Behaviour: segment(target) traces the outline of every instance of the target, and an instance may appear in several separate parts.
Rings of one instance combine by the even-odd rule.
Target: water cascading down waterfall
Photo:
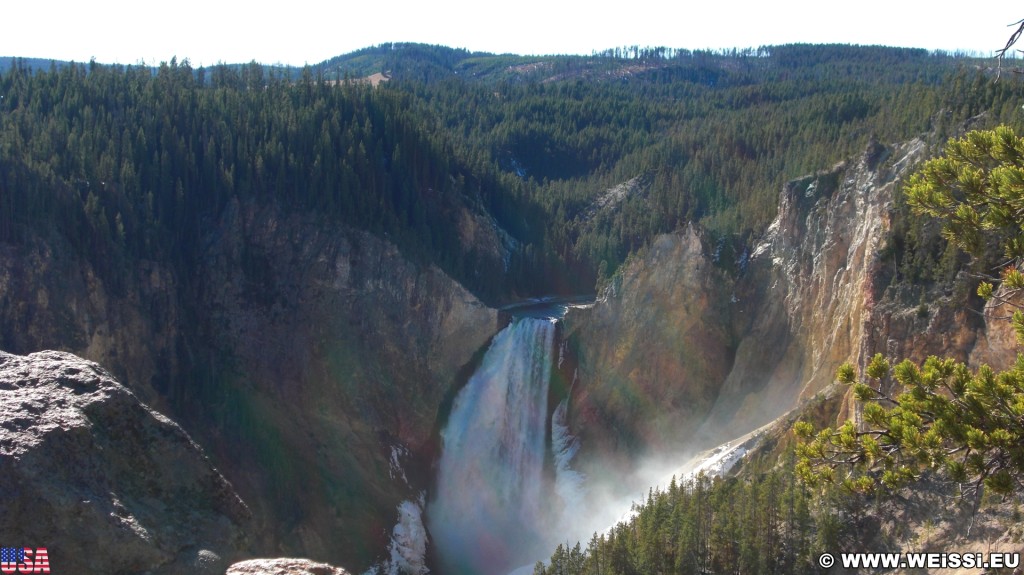
[[[442,436],[443,446],[439,463],[435,495],[428,508],[428,526],[444,575],[478,574],[499,575],[550,555],[547,530],[558,524],[564,504],[545,468],[546,462],[554,463],[551,452],[547,450],[548,392],[552,366],[555,329],[553,320],[520,317],[496,335],[476,372],[457,396]],[[564,431],[559,428],[559,445],[575,452],[575,446],[564,446]]]

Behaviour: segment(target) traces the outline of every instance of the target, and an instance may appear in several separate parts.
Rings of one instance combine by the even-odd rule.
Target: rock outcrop
[[[0,352],[0,529],[6,543],[47,548],[54,573],[220,573],[247,548],[251,515],[248,508],[195,442],[176,424],[142,403],[99,365],[67,353],[49,351],[20,356]]]
[[[346,570],[326,564],[314,562],[306,559],[282,558],[256,559],[236,563],[228,568],[225,575],[349,575]]]
[[[798,400],[820,390],[833,381],[835,371],[845,360],[860,363],[869,330],[874,321],[875,277],[879,271],[879,252],[889,232],[894,188],[928,153],[927,145],[921,139],[895,146],[871,145],[859,158],[838,164],[829,170],[788,183],[780,196],[779,213],[753,251],[745,274],[737,282],[733,312],[734,329],[739,336],[736,358],[706,427],[716,436],[718,430],[761,426],[794,406]]]
[[[173,385],[184,383],[186,370],[181,364],[186,321],[180,302],[184,294],[178,277],[168,265],[142,258],[125,269],[118,269],[113,261],[104,261],[100,255],[70,244],[58,234],[31,236],[20,245],[0,244],[0,349],[15,353],[27,353],[47,349],[62,349],[96,362],[108,369],[146,403],[164,411],[170,410],[164,398],[174,392]]]

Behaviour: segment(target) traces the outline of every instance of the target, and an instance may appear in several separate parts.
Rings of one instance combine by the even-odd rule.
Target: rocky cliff
[[[837,165],[830,170],[790,182],[780,195],[779,213],[753,251],[747,269],[737,282],[733,310],[734,331],[739,334],[736,361],[721,388],[720,396],[705,428],[712,431],[746,425],[756,427],[768,422],[795,405],[796,401],[832,383],[836,368],[847,360],[857,363],[870,346],[865,344],[876,304],[875,276],[879,273],[879,252],[888,235],[895,187],[929,151],[921,139],[894,146],[871,145],[860,157]]]
[[[1013,359],[1012,336],[1004,322],[972,319],[965,293],[931,291],[927,313],[889,286],[892,276],[880,256],[890,237],[895,188],[930,151],[925,141],[915,140],[897,145],[871,144],[862,155],[822,172],[790,182],[780,194],[779,214],[749,255],[735,263],[735,274],[720,271],[692,229],[657,238],[650,247],[626,263],[593,309],[572,311],[566,328],[580,355],[580,383],[573,410],[574,421],[584,439],[582,459],[592,472],[600,472],[596,462],[624,454],[621,437],[643,437],[643,444],[670,451],[701,449],[735,437],[767,423],[832,382],[836,368],[847,360],[862,365],[876,352],[917,359],[936,353],[1003,366]]]
[[[400,502],[416,499],[426,486],[432,440],[439,410],[460,369],[497,329],[498,316],[436,267],[409,261],[388,240],[326,222],[315,215],[235,202],[206,225],[198,261],[111,260],[67,243],[58,230],[41,230],[20,245],[0,245],[0,342],[8,352],[26,353],[49,348],[64,349],[103,364],[143,400],[162,409],[189,430],[252,508],[252,549],[263,554],[304,556],[361,569],[385,557]],[[476,226],[473,237],[497,234]]]
[[[50,351],[21,356],[0,352],[0,529],[6,543],[47,549],[54,573],[222,573],[233,559],[248,553],[251,514],[247,507],[194,441],[176,424],[146,406],[99,365],[67,353]]]
[[[199,272],[207,285],[201,290],[202,308],[210,311],[205,340],[216,346],[206,352],[229,360],[206,386],[207,412],[214,423],[210,443],[215,453],[228,464],[243,495],[249,493],[269,535],[266,545],[280,544],[280,550],[361,569],[383,555],[402,500],[415,500],[428,481],[426,462],[439,409],[458,372],[497,329],[497,314],[436,268],[410,263],[390,244],[365,233],[324,228],[311,216],[284,216],[270,208],[238,204],[224,213]]]
[[[71,244],[57,230],[39,230],[22,244],[0,244],[0,349],[18,354],[47,349],[67,350],[103,365],[123,381],[145,402],[167,411],[166,396],[176,383],[184,382],[181,361],[186,320],[181,304],[183,293],[182,278],[168,264],[140,258],[124,271],[111,272],[114,263]]]
[[[657,451],[669,448],[679,435],[694,432],[718,396],[716,386],[726,379],[733,354],[729,322],[728,277],[709,262],[695,228],[657,237],[648,250],[625,265],[594,308],[569,312],[565,331],[579,363],[579,381],[573,401],[574,423],[585,449],[601,451],[603,459],[625,457],[648,449]]]

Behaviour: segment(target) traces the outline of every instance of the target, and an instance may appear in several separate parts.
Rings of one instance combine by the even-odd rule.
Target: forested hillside
[[[848,362],[835,377],[840,381],[772,425],[758,450],[726,477],[689,476],[652,491],[634,507],[634,516],[581,544],[565,543],[533,571],[536,575],[599,573],[816,573],[841,552],[937,552],[955,548],[985,551],[951,567],[977,567],[992,554],[1019,558],[1021,490],[1019,444],[1021,401],[1020,355],[1012,365],[1014,347],[1004,348],[1012,366],[1002,372],[983,364],[974,371],[958,361],[967,343],[961,340],[946,347],[951,357],[888,363],[881,353],[860,362],[862,384]],[[938,330],[945,338],[972,325],[1011,325],[1019,336],[1024,318],[1019,310],[1021,140],[1007,127],[991,131],[973,131],[945,146],[946,158],[931,160],[910,180],[908,193],[898,187],[888,210],[883,249],[871,255],[873,303],[877,312],[896,301],[918,320],[912,332]],[[897,329],[880,323],[884,313],[867,313],[872,329],[885,334],[882,342],[859,343],[869,358],[872,345],[888,345],[890,352],[924,354],[929,345],[895,343]],[[826,171],[791,183],[787,187],[818,180],[806,190],[807,207],[821,190],[845,184],[842,179],[828,183]],[[830,215],[810,209],[806,221],[783,221],[783,230],[821,225]],[[998,112],[981,107],[959,130],[988,125]],[[952,322],[939,318],[950,301],[969,310]],[[860,156],[868,164],[885,155],[883,147],[872,143]],[[990,573],[1008,573],[1019,564],[993,564]],[[1021,120],[1003,108],[1002,121],[1017,126]],[[906,305],[908,292],[921,295],[917,309]],[[835,316],[830,308],[823,314],[838,323],[852,318]],[[835,563],[840,572],[874,572],[867,569],[850,569]],[[793,449],[793,427],[804,443]],[[933,123],[934,135],[950,133]],[[970,355],[970,365],[977,367],[980,356]],[[800,275],[796,266],[786,272]]]
[[[849,536],[853,529],[842,529],[836,516],[812,512],[811,493],[796,482],[791,467],[757,474],[750,478],[713,479],[703,474],[678,481],[673,479],[665,490],[651,491],[644,502],[635,507],[635,517],[629,522],[620,523],[603,535],[596,534],[584,545],[579,544],[558,546],[549,563],[536,565],[535,575],[614,573],[619,574],[731,572],[736,573],[819,573],[812,559],[825,550],[834,550],[841,535]]]
[[[393,70],[389,88],[412,91],[442,128],[452,131],[476,165],[491,163],[521,178],[535,204],[542,206],[549,225],[528,237],[576,266],[590,279],[604,260],[607,273],[657,233],[674,230],[692,221],[701,223],[714,234],[740,244],[762,231],[775,215],[778,190],[785,181],[828,166],[863,149],[870,140],[894,141],[932,130],[941,135],[954,131],[966,119],[987,111],[986,122],[1008,121],[1018,94],[1015,80],[996,81],[988,63],[917,50],[868,47],[794,45],[720,53],[631,48],[610,51],[590,58],[488,56],[412,45],[394,45],[380,53],[381,70]],[[404,53],[431,73],[414,73],[396,63]]]
[[[0,179],[7,207],[0,215],[0,238],[13,241],[41,222],[55,223],[78,245],[118,261],[143,256],[188,261],[195,251],[196,230],[234,198],[250,198],[317,213],[391,238],[411,257],[437,264],[492,301],[530,293],[591,291],[598,272],[610,275],[625,258],[655,235],[697,221],[731,245],[745,243],[774,217],[777,190],[785,180],[825,167],[863,148],[869,140],[892,141],[927,131],[951,132],[966,119],[986,111],[986,124],[1008,120],[1018,94],[1012,78],[996,83],[987,63],[919,50],[839,46],[785,46],[719,53],[628,48],[585,57],[496,56],[430,46],[398,44],[368,49],[300,71],[251,65],[196,68],[173,60],[157,68],[60,63],[41,70],[15,60],[0,78]],[[488,216],[505,231],[512,258],[495,258],[464,242],[456,212],[463,207]],[[376,88],[350,79],[384,71],[392,78]]]
[[[470,169],[453,152],[448,133],[430,130],[416,114],[411,94],[350,83],[337,86],[306,72],[297,82],[258,66],[197,69],[173,60],[154,71],[147,68],[68,64],[37,72],[17,64],[0,77],[0,178],[5,204],[0,217],[0,240],[13,241],[50,227],[110,266],[111,279],[135,258],[152,258],[189,266],[198,254],[200,231],[233,199],[276,204],[288,209],[310,212],[390,238],[412,259],[435,262],[484,294],[499,294],[502,271],[500,258],[487,259],[459,237],[458,209],[502,213],[495,205],[516,201],[496,171],[485,165]]]

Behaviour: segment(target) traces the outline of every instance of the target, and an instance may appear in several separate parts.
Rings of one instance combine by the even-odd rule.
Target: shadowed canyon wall
[[[371,235],[323,223],[312,215],[288,215],[274,208],[234,202],[210,226],[198,266],[185,270],[164,262],[138,261],[126,273],[109,274],[65,244],[59,234],[37,235],[26,245],[0,245],[0,318],[5,352],[23,353],[58,348],[101,363],[150,405],[157,406],[190,430],[253,511],[252,547],[364,568],[383,556],[400,501],[414,499],[427,484],[426,467],[438,410],[458,371],[498,329],[498,315],[434,266],[413,264],[389,243]],[[478,236],[488,231],[479,225],[472,232]]]

